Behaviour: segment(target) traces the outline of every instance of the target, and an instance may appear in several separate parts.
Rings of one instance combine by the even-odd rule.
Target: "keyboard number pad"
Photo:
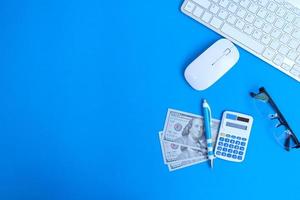
[[[236,137],[238,136],[228,134],[220,133],[220,135],[216,148],[215,153],[216,151],[216,155],[225,157],[239,161],[243,160],[243,157],[245,153],[245,150],[247,139],[242,137]]]

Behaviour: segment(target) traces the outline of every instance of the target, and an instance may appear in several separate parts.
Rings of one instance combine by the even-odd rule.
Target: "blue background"
[[[255,199],[259,198],[278,199],[295,199],[299,196],[300,162],[299,151],[286,152],[275,142],[265,120],[259,116],[248,95],[248,91],[257,90],[259,86],[265,86],[273,97],[296,133],[300,133],[299,113],[300,84],[239,47],[241,60],[223,78],[210,88],[202,92],[193,90],[184,80],[183,72],[187,65],[208,47],[221,37],[180,12],[181,0],[151,1],[105,1],[89,0],[85,1],[73,0],[29,1],[2,0],[0,4],[0,137],[0,199],[166,199]],[[255,119],[245,161],[240,164],[217,160],[213,171],[204,163],[170,173],[163,162],[158,135],[158,131],[162,130],[167,109],[172,108],[194,113],[200,113],[200,98],[207,98],[212,108],[214,118],[219,118],[224,110],[232,110],[251,114]]]

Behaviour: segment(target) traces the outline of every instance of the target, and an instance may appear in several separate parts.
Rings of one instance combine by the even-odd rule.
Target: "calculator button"
[[[239,155],[243,155],[243,151],[239,151]]]
[[[218,150],[222,150],[222,147],[218,146],[217,149]]]
[[[231,144],[230,143],[229,148],[233,148],[234,146],[235,145]]]
[[[246,138],[242,138],[243,142],[244,141],[248,140]]]
[[[239,145],[240,143],[240,141],[236,141],[235,144]]]
[[[241,137],[237,137],[238,140],[241,140]]]
[[[222,152],[222,156],[226,156],[226,153],[224,152]]]
[[[237,145],[235,145],[235,149],[239,149],[239,146]]]
[[[223,144],[223,142],[219,142],[218,145],[222,146]]]
[[[222,153],[219,151],[217,151],[216,154],[219,155]]]
[[[230,137],[230,135],[228,134],[226,134],[226,137]]]
[[[230,145],[228,143],[224,143],[224,147],[228,147]]]
[[[230,144],[231,142],[232,144],[236,141],[234,140],[230,140]]]
[[[228,152],[231,153],[234,151],[232,149],[228,149]]]
[[[225,142],[229,142],[229,139],[227,138],[226,137]]]
[[[221,137],[220,136],[219,141],[224,141],[224,139],[225,138]]]
[[[235,155],[233,155],[232,158],[236,159],[238,157]]]
[[[227,148],[223,148],[223,151],[226,152],[227,150]]]
[[[234,150],[233,153],[236,154],[239,152],[236,150]]]
[[[233,135],[232,136],[231,134],[231,138],[234,139],[237,137]]]
[[[225,136],[225,133],[220,133],[220,136]]]
[[[246,143],[245,142],[241,142],[241,145],[244,146],[245,146]]]
[[[246,149],[244,147],[240,147],[240,150],[244,151],[242,150]]]
[[[238,160],[242,160],[242,156],[238,156]]]
[[[232,154],[227,154],[227,157],[231,158],[232,156]]]

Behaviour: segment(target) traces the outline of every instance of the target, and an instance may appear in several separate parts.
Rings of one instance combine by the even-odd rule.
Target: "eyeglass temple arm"
[[[259,93],[257,94],[253,92],[250,92],[250,96],[255,98],[255,96],[261,93],[265,93],[269,99],[268,100],[270,104],[274,109],[278,116],[278,118],[282,124],[286,126],[289,130],[291,132],[292,138],[297,145],[295,148],[300,148],[300,143],[297,138],[295,134],[290,127],[287,121],[275,103],[272,98],[269,94],[264,87],[260,87],[259,89]]]

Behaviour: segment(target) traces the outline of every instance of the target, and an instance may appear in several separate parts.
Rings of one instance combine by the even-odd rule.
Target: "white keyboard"
[[[181,8],[182,12],[230,40],[276,68],[300,82],[300,10],[283,0],[185,0]]]

